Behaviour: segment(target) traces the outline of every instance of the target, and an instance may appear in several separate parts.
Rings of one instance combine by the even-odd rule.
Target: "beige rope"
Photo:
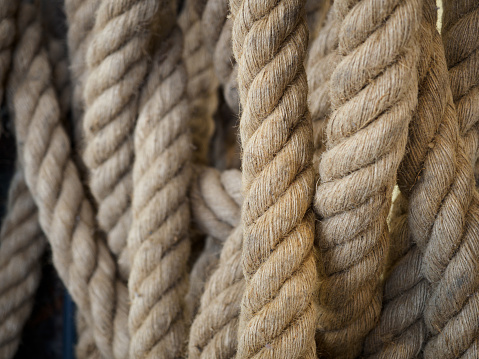
[[[151,33],[150,29],[159,3],[154,0],[131,0],[127,1],[103,0],[98,8],[92,38],[89,44],[87,56],[88,74],[85,85],[84,94],[86,109],[84,117],[85,147],[83,159],[90,173],[90,189],[98,205],[97,219],[100,227],[106,234],[109,247],[119,259],[120,273],[125,281],[128,277],[129,265],[126,243],[131,221],[131,205],[132,181],[131,168],[133,164],[134,154],[132,134],[138,111],[138,102],[137,95],[147,72],[147,53]]]
[[[206,281],[212,273],[216,269],[221,249],[226,239],[234,228],[240,223],[241,183],[241,173],[237,170],[229,170],[222,173],[213,168],[199,167],[197,171],[196,179],[193,183],[190,193],[193,220],[201,231],[209,236],[206,240],[205,247],[191,270],[189,290],[186,298],[187,310],[191,319],[195,317],[200,303],[200,298],[204,291]]]
[[[160,32],[168,36],[159,37],[161,44],[154,55],[152,67],[140,99],[141,108],[135,132],[134,140],[136,157],[133,170],[134,189],[132,206],[134,218],[128,239],[128,245],[132,261],[129,285],[131,305],[129,323],[131,337],[130,357],[135,358],[153,357],[158,358],[176,358],[181,354],[187,334],[183,301],[187,286],[187,261],[191,250],[188,230],[189,218],[189,206],[186,194],[192,172],[190,164],[191,146],[188,128],[188,105],[186,95],[186,73],[181,59],[182,51],[182,33],[170,19],[175,19],[175,1],[163,2],[159,16]]]
[[[1,0],[0,3],[0,104],[3,103],[4,87],[8,71],[9,71],[12,58],[12,48],[15,38],[16,33],[15,28],[15,15],[18,8],[18,1]]]
[[[325,140],[324,133],[327,123],[327,119],[330,114],[331,108],[329,93],[330,89],[330,81],[331,75],[339,60],[339,55],[337,51],[339,24],[332,7],[328,13],[326,23],[318,32],[317,36],[313,37],[308,56],[306,71],[307,69],[309,92],[309,107],[311,114],[313,124],[314,152],[313,162],[315,168],[318,168],[320,157],[325,148],[324,144]]]
[[[465,142],[465,150],[468,157],[475,167],[476,183],[479,183],[479,163],[477,162],[479,154],[479,31],[479,3],[474,0],[462,0],[454,1],[444,0],[444,15],[442,31],[446,57],[448,66],[452,92],[459,122],[460,132]]]
[[[85,109],[83,95],[84,87],[87,75],[86,53],[90,42],[95,21],[95,14],[101,2],[97,0],[65,0],[65,11],[68,23],[68,45],[70,65],[71,77],[73,86],[72,91],[72,113],[74,125],[74,140],[77,148],[81,150],[83,143],[83,124],[82,117]]]
[[[243,148],[243,196],[242,220],[244,233],[243,244],[243,266],[246,282],[246,287],[241,309],[237,358],[248,358],[254,356],[284,357],[293,358],[300,357],[313,358],[317,356],[314,335],[317,315],[314,300],[317,284],[316,262],[313,248],[314,234],[314,215],[309,209],[313,193],[314,172],[311,165],[312,153],[312,126],[307,107],[307,82],[303,64],[308,41],[308,30],[304,16],[304,1],[287,0],[254,2],[237,0],[230,3],[234,20],[232,39],[234,52],[238,65],[238,87],[243,111],[240,124],[241,141]]]
[[[320,301],[318,346],[331,358],[352,358],[360,354],[364,337],[376,325],[381,307],[380,277],[384,269],[389,242],[387,220],[397,169],[404,153],[407,136],[408,124],[417,101],[416,56],[415,39],[420,19],[420,4],[417,0],[397,1],[382,1],[380,6],[375,0],[356,1],[336,0],[333,6],[339,21],[338,48],[340,60],[331,77],[331,103],[333,112],[327,126],[327,143],[319,167],[321,182],[316,191],[315,208],[321,221],[319,227],[321,258],[324,266],[319,294]]]
[[[2,223],[2,228],[0,234],[0,358],[5,359],[13,358],[20,342],[23,327],[31,312],[34,302],[35,293],[38,286],[41,274],[41,257],[44,251],[46,242],[38,222],[38,212],[24,179],[23,171],[18,165],[9,190],[7,214]]]
[[[183,57],[188,76],[187,93],[190,110],[189,119],[189,125],[191,129],[193,146],[194,144],[193,159],[193,163],[208,164],[208,152],[210,140],[214,131],[214,126],[213,115],[218,105],[217,92],[218,82],[215,75],[211,57],[203,41],[201,23],[196,11],[196,0],[185,0],[184,8],[179,17],[179,24],[184,34],[184,42]]]
[[[105,357],[115,357],[122,358],[128,345],[128,334],[124,325],[118,325],[113,331],[113,325],[126,319],[125,293],[120,284],[115,281],[116,268],[108,250],[101,240],[93,238],[93,214],[91,206],[85,197],[78,173],[70,157],[70,145],[67,135],[61,126],[58,104],[54,91],[50,82],[51,72],[46,53],[41,45],[41,22],[35,18],[36,8],[25,6],[20,13],[18,28],[23,29],[15,50],[10,83],[10,100],[20,161],[24,165],[26,182],[38,208],[40,224],[52,248],[54,265],[80,310],[94,331],[95,341]]]
[[[190,330],[189,347],[189,358],[216,358],[220,359],[233,358],[237,348],[237,331],[240,309],[240,305],[245,283],[241,265],[242,247],[242,227],[240,224],[234,228],[230,228],[229,233],[225,242],[216,268],[208,280],[201,298],[200,308]],[[192,204],[192,212],[195,219],[208,234],[223,232],[225,223],[240,223],[241,188],[241,172],[233,170],[223,172],[220,176],[216,170],[209,169],[202,172],[203,176],[199,176],[201,185],[193,189]],[[208,203],[213,207],[210,214],[203,216]],[[221,200],[214,202],[212,197],[215,192]],[[219,176],[221,183],[217,185]]]

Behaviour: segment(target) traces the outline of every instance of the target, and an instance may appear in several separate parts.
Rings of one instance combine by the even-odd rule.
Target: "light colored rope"
[[[479,183],[479,165],[478,161],[479,153],[479,37],[479,2],[475,0],[460,0],[454,1],[444,0],[444,13],[442,31],[446,57],[449,71],[450,82],[460,128],[460,132],[464,139],[466,154],[475,167],[476,183]]]
[[[184,41],[183,58],[188,76],[187,89],[188,102],[190,107],[189,124],[192,135],[192,141],[194,146],[193,155],[193,163],[208,164],[208,152],[210,140],[214,132],[214,126],[213,115],[217,108],[218,103],[217,94],[218,82],[215,75],[211,56],[206,47],[203,40],[201,22],[197,14],[196,3],[197,0],[185,0],[184,8],[179,17],[179,24],[184,34]]]
[[[126,290],[116,279],[116,267],[105,244],[99,239],[94,237],[94,220],[91,205],[85,197],[77,170],[70,157],[70,144],[67,135],[61,125],[58,102],[51,84],[51,71],[46,52],[41,45],[42,30],[39,19],[35,18],[36,9],[30,6],[23,6],[17,25],[23,30],[15,50],[10,83],[10,102],[15,125],[15,132],[20,161],[24,165],[26,183],[38,208],[40,224],[51,246],[54,264],[62,280],[85,318],[93,329],[96,343],[105,357],[114,357],[123,358],[128,347],[128,335],[126,325],[120,323],[126,320]]]
[[[382,299],[381,278],[386,262],[389,240],[387,221],[393,187],[396,181],[396,172],[405,150],[409,122],[417,102],[417,79],[416,72],[417,52],[415,41],[420,20],[421,4],[417,0],[397,1],[356,1],[336,0],[333,6],[339,22],[338,49],[340,60],[331,77],[331,105],[333,110],[326,129],[327,143],[319,165],[321,182],[316,191],[315,208],[320,219],[319,228],[322,274],[319,296],[320,300],[318,345],[327,357],[342,358],[353,358],[360,354],[365,336],[378,322]]]
[[[217,266],[207,281],[204,291],[201,297],[200,307],[190,330],[188,357],[192,359],[197,358],[216,358],[221,359],[234,358],[237,347],[237,330],[240,310],[240,306],[245,284],[242,268],[242,226],[238,224],[235,228],[229,227],[228,236],[220,239],[225,240]],[[225,222],[233,223],[240,223],[241,189],[241,172],[234,170],[225,171],[219,176],[221,181],[219,185],[217,170],[207,169],[199,177],[203,185],[193,190],[192,201],[194,218],[209,236],[223,234]],[[203,216],[209,202],[213,208],[208,216]],[[216,202],[213,198],[213,193],[219,193],[220,200]]]
[[[190,251],[188,227],[190,217],[187,191],[191,176],[191,145],[188,127],[188,104],[186,94],[186,73],[182,60],[182,33],[173,21],[168,24],[168,19],[175,19],[175,1],[164,2],[159,14],[160,31],[167,36],[157,38],[161,43],[153,57],[152,66],[140,97],[140,112],[134,135],[136,157],[133,170],[134,189],[132,206],[134,218],[128,239],[128,246],[132,261],[129,285],[131,305],[129,323],[131,337],[130,357],[135,358],[153,357],[158,358],[176,358],[180,356],[187,336],[187,329],[184,310],[184,298],[187,288],[187,262]]]
[[[240,131],[243,150],[243,196],[242,220],[244,233],[243,244],[243,269],[246,281],[246,286],[241,308],[237,358],[249,358],[254,356],[316,358],[316,347],[314,336],[317,317],[315,298],[317,287],[316,257],[313,249],[314,233],[314,217],[310,207],[313,194],[314,173],[311,164],[313,151],[312,144],[312,126],[307,107],[307,82],[303,64],[308,41],[308,31],[304,15],[305,1],[237,1],[230,2],[234,22],[232,37],[234,54],[238,64],[238,87],[243,111],[241,116]]]
[[[13,358],[20,342],[23,327],[31,312],[34,302],[34,298],[41,276],[41,258],[46,246],[46,242],[38,222],[38,211],[25,182],[22,168],[18,166],[10,186],[7,210],[7,214],[2,223],[2,228],[0,234],[0,358],[5,359]]]

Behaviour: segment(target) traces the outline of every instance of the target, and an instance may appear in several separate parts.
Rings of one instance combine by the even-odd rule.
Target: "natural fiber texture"
[[[229,170],[222,173],[212,168],[198,167],[195,180],[190,191],[191,205],[193,220],[201,231],[209,236],[206,240],[205,247],[191,270],[189,289],[186,299],[188,316],[191,320],[195,317],[200,303],[200,298],[204,291],[206,281],[212,273],[216,269],[221,249],[230,232],[240,223],[241,185],[241,172],[237,170]]]
[[[52,69],[52,83],[56,91],[60,109],[60,117],[65,121],[70,110],[71,100],[70,78],[68,58],[66,52],[67,50],[63,40],[54,38],[50,38],[48,44],[48,53],[50,62]]]
[[[203,41],[200,17],[198,17],[195,6],[197,0],[185,0],[184,8],[179,18],[179,23],[184,34],[184,42],[183,57],[188,76],[187,89],[187,96],[190,109],[189,120],[194,148],[193,155],[193,163],[207,164],[209,143],[214,131],[214,126],[213,115],[218,105],[217,92],[218,82],[215,75],[211,56],[206,47]]]
[[[254,2],[237,0],[230,3],[234,20],[233,31],[233,49],[238,65],[238,87],[243,111],[240,124],[240,131],[243,150],[243,196],[242,220],[244,233],[243,244],[243,267],[246,283],[241,310],[237,358],[249,358],[255,356],[278,358],[316,357],[314,334],[317,315],[314,300],[317,285],[316,258],[313,248],[314,234],[314,217],[310,209],[313,192],[314,175],[311,164],[312,154],[312,124],[307,108],[307,82],[303,64],[308,41],[308,31],[304,15],[304,1],[287,0]]]
[[[477,162],[479,154],[479,31],[479,2],[475,0],[460,0],[454,1],[444,0],[444,13],[442,30],[446,59],[449,71],[450,83],[457,114],[461,136],[464,138],[466,155],[475,167],[476,183],[479,183],[479,163]]]
[[[18,166],[10,187],[7,211],[7,216],[3,219],[0,237],[0,359],[12,359],[21,340],[22,329],[31,312],[33,306],[35,293],[38,286],[41,274],[41,257],[46,246],[46,242],[38,222],[38,211],[25,182],[22,168]]]
[[[313,37],[308,56],[306,71],[307,69],[309,92],[309,107],[311,114],[313,125],[314,150],[313,164],[317,170],[320,158],[325,149],[324,143],[325,139],[324,134],[331,108],[329,93],[330,89],[330,77],[340,58],[337,51],[339,26],[337,18],[331,7],[325,24],[318,32],[317,36]]]
[[[15,125],[15,132],[20,160],[25,169],[25,179],[39,212],[40,224],[51,245],[54,265],[78,307],[93,330],[96,343],[105,357],[124,358],[128,347],[128,335],[125,324],[119,325],[126,320],[126,289],[115,280],[116,268],[107,248],[101,239],[93,237],[94,225],[92,207],[85,197],[78,173],[70,157],[70,144],[67,136],[61,125],[57,98],[50,82],[51,72],[46,53],[41,44],[42,31],[39,19],[34,18],[37,9],[26,6],[22,8],[18,22],[20,37],[14,53],[12,73],[9,82],[10,104]]]
[[[382,294],[380,278],[385,266],[389,241],[387,218],[398,166],[404,154],[407,137],[408,125],[417,101],[417,82],[416,71],[417,51],[415,43],[421,10],[418,0],[396,1],[356,1],[336,0],[333,5],[339,22],[338,49],[340,60],[331,77],[331,103],[333,111],[326,130],[327,142],[319,167],[321,182],[316,191],[315,207],[320,220],[319,228],[322,274],[319,296],[320,300],[318,346],[328,358],[353,358],[360,354],[365,336],[376,325],[381,307]]]
[[[165,19],[175,19],[175,1],[164,2],[159,14],[160,33],[168,35],[165,39],[159,37],[157,41],[162,41],[153,58],[151,70],[140,97],[140,111],[134,139],[136,157],[133,170],[134,189],[132,206],[134,218],[128,239],[128,246],[132,261],[129,286],[131,304],[129,323],[131,337],[130,358],[176,358],[180,356],[187,334],[183,304],[187,283],[186,266],[190,251],[190,243],[188,230],[189,218],[189,208],[187,192],[191,175],[190,157],[191,147],[188,125],[188,110],[186,94],[186,72],[181,59],[182,51],[182,32]]]
[[[241,192],[241,172],[235,170],[225,171],[220,175],[216,170],[206,169],[200,174],[197,188],[193,187],[192,201],[194,218],[209,235],[218,235],[226,230],[225,224],[237,223],[236,228],[229,227],[228,236],[217,239],[225,242],[216,268],[208,280],[201,298],[199,311],[192,325],[190,332],[188,357],[192,359],[197,358],[216,358],[220,359],[233,358],[236,352],[237,344],[237,331],[241,300],[244,290],[244,277],[241,264],[242,248],[242,227],[238,224],[240,220]],[[218,202],[213,200],[213,193],[220,193]],[[212,215],[203,216],[207,207]]]
[[[83,144],[83,114],[85,109],[83,95],[84,87],[87,75],[86,53],[92,36],[92,32],[95,22],[95,14],[101,1],[95,0],[65,0],[65,11],[68,23],[68,45],[71,76],[73,86],[71,91],[72,101],[72,109],[71,114],[73,118],[74,128],[73,127],[75,145],[77,149],[81,149]]]
[[[100,359],[101,356],[96,346],[95,341],[92,330],[87,324],[81,313],[77,312],[76,318],[77,340],[75,350],[75,354],[77,359]]]
[[[15,17],[18,6],[18,1],[1,0],[0,3],[0,104],[3,104],[4,87],[8,71],[9,71],[12,58],[12,48],[15,38],[16,33],[15,24]]]
[[[120,272],[124,280],[128,279],[129,257],[126,250],[126,243],[131,221],[132,166],[134,158],[133,141],[132,135],[138,111],[138,100],[137,95],[147,72],[147,52],[151,33],[150,29],[159,3],[154,0],[131,0],[125,1],[103,0],[98,8],[92,38],[89,44],[87,56],[88,74],[85,85],[84,94],[86,109],[83,126],[85,135],[85,145],[83,160],[90,173],[90,188],[98,206],[97,220],[100,228],[105,232],[110,250],[119,258]]]

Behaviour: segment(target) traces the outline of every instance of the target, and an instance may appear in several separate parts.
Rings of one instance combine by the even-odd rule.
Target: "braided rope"
[[[356,1],[336,0],[333,6],[339,22],[338,49],[340,60],[331,77],[331,103],[333,112],[327,126],[327,144],[319,165],[321,182],[316,191],[315,207],[320,220],[319,233],[323,275],[320,288],[320,305],[318,345],[328,355],[335,358],[352,358],[360,354],[365,336],[376,324],[380,313],[382,291],[380,285],[380,277],[384,270],[389,241],[388,236],[387,220],[397,169],[404,153],[407,138],[408,124],[417,101],[417,82],[415,74],[417,54],[414,42],[420,19],[420,4],[417,0],[397,1]]]
[[[70,144],[67,136],[61,125],[58,104],[54,91],[50,82],[51,72],[46,53],[41,45],[41,27],[39,19],[34,18],[36,10],[32,7],[25,6],[20,13],[18,28],[24,29],[15,50],[10,85],[10,101],[13,112],[17,145],[21,163],[24,164],[26,182],[38,208],[40,224],[52,248],[54,265],[83,315],[93,329],[96,343],[105,357],[114,357],[123,358],[128,344],[128,335],[125,325],[117,325],[126,319],[126,303],[125,288],[115,280],[116,268],[107,248],[101,240],[93,238],[93,214],[91,206],[85,197],[78,173],[70,157]]]
[[[7,215],[3,221],[0,236],[0,358],[5,359],[13,358],[21,339],[22,329],[32,310],[36,290],[39,284],[41,273],[41,257],[45,249],[46,242],[38,222],[38,211],[26,185],[22,169],[17,167],[9,192]]]
[[[313,249],[314,233],[314,217],[309,209],[313,193],[314,172],[311,165],[312,149],[312,128],[307,106],[307,82],[303,64],[308,41],[308,29],[303,15],[305,1],[284,0],[255,2],[238,0],[230,3],[234,20],[232,37],[234,54],[238,63],[238,87],[243,111],[240,124],[240,130],[243,149],[243,196],[242,220],[244,233],[243,244],[243,267],[246,283],[241,310],[237,358],[248,358],[254,356],[284,357],[293,358],[300,357],[313,358],[317,355],[314,334],[317,315],[314,300],[317,283],[315,253]]]
[[[454,1],[444,0],[444,17],[442,30],[446,60],[448,65],[451,88],[459,122],[460,132],[465,142],[465,150],[467,156],[475,167],[476,182],[479,183],[479,165],[477,161],[479,154],[479,31],[479,2],[472,0],[462,0]]]
[[[201,23],[196,11],[195,5],[197,0],[187,0],[182,12],[179,17],[179,24],[184,34],[184,41],[183,58],[188,76],[187,89],[187,94],[190,110],[190,114],[189,125],[191,129],[193,146],[194,144],[193,159],[193,163],[208,164],[208,152],[210,140],[214,131],[214,126],[213,115],[218,105],[217,92],[218,83],[215,75],[211,56],[208,51],[203,41]]]
[[[151,356],[158,358],[177,358],[181,353],[186,335],[186,325],[182,302],[187,288],[187,261],[191,250],[188,231],[189,211],[187,192],[191,175],[190,159],[191,147],[188,126],[188,110],[186,94],[186,73],[181,59],[182,51],[182,32],[177,28],[173,28],[164,21],[159,22],[165,27],[160,30],[167,35],[154,55],[152,67],[140,99],[141,107],[134,139],[136,157],[133,170],[134,189],[132,206],[134,218],[128,239],[129,252],[133,259],[129,282],[131,306],[129,320],[131,339],[130,356],[136,358]],[[161,19],[174,18],[175,1],[165,2],[160,12]]]

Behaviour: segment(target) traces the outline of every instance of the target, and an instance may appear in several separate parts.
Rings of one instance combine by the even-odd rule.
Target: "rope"
[[[92,32],[95,21],[95,15],[99,5],[102,2],[95,0],[65,0],[65,11],[68,23],[68,45],[72,87],[72,115],[74,123],[74,141],[77,148],[81,150],[83,143],[83,123],[82,119],[85,108],[83,96],[84,87],[87,75],[86,53],[92,37]]]
[[[214,131],[214,126],[213,115],[218,105],[217,92],[217,81],[214,71],[211,57],[204,44],[202,35],[201,22],[197,15],[195,6],[196,0],[186,0],[183,10],[179,17],[179,24],[184,34],[184,41],[183,58],[188,76],[187,89],[187,94],[190,110],[189,120],[194,148],[193,155],[193,163],[207,164],[209,144]]]
[[[189,289],[186,299],[188,314],[191,319],[196,316],[202,295],[204,291],[206,281],[217,267],[220,252],[226,239],[234,228],[240,223],[241,185],[241,173],[237,170],[229,170],[221,173],[214,168],[198,168],[196,178],[192,185],[190,193],[192,217],[194,222],[202,232],[208,235],[205,247],[191,270]]]
[[[311,114],[313,124],[314,154],[313,159],[314,167],[318,168],[320,157],[325,149],[324,143],[325,143],[324,133],[327,123],[327,119],[330,114],[331,106],[329,94],[330,88],[330,81],[331,75],[339,60],[339,55],[336,50],[338,45],[338,32],[339,28],[337,19],[331,8],[328,14],[326,22],[322,28],[318,32],[317,36],[313,38],[308,56],[306,71],[307,69],[309,92],[309,107]]]
[[[442,31],[446,58],[448,66],[451,88],[459,122],[460,135],[464,138],[466,155],[475,168],[476,183],[479,183],[479,166],[477,162],[479,154],[479,129],[478,125],[479,119],[479,28],[479,5],[477,1],[468,0],[450,1],[446,0],[444,4],[444,15]]]
[[[202,294],[199,311],[191,327],[190,332],[188,357],[192,359],[199,358],[216,358],[221,359],[234,358],[237,347],[237,331],[240,309],[240,305],[245,283],[241,263],[243,230],[240,224],[241,188],[241,172],[235,170],[225,171],[220,176],[216,170],[209,169],[202,172],[199,177],[201,185],[193,189],[192,206],[195,219],[210,236],[223,231],[224,221],[239,224],[234,228],[230,227],[229,235],[218,240],[226,239],[216,268],[209,278]],[[211,216],[203,216],[208,202],[213,208]],[[212,193],[217,193],[221,199],[216,204],[213,200]],[[222,183],[217,184],[219,176]],[[224,212],[230,214],[225,217]]]
[[[16,34],[15,27],[15,17],[18,6],[18,1],[0,1],[0,77],[0,105],[3,101],[4,93],[4,87],[8,71],[9,71],[12,58],[12,49]]]
[[[299,357],[316,358],[316,346],[314,337],[317,314],[314,300],[317,284],[315,253],[313,249],[314,233],[314,216],[309,209],[313,193],[314,172],[311,165],[312,149],[312,127],[307,107],[307,82],[303,65],[308,39],[307,25],[303,16],[305,1],[294,1],[290,0],[253,2],[240,0],[230,2],[234,21],[232,38],[234,52],[238,65],[238,87],[243,111],[240,124],[241,141],[243,148],[243,196],[242,220],[244,233],[243,244],[243,269],[246,281],[241,310],[237,358],[248,358],[254,356],[284,357],[293,358]]]
[[[188,231],[189,215],[187,191],[191,175],[190,161],[191,149],[188,127],[188,110],[186,94],[186,73],[181,61],[182,49],[182,35],[180,30],[163,19],[174,18],[174,0],[163,5],[160,14],[160,24],[167,27],[160,30],[167,35],[154,55],[152,68],[140,98],[141,108],[134,139],[136,157],[133,170],[134,189],[132,206],[134,218],[128,239],[128,245],[132,261],[129,285],[131,305],[129,323],[131,337],[130,357],[137,358],[151,356],[157,358],[177,358],[181,353],[186,335],[186,324],[183,311],[183,301],[187,286],[186,266],[190,251],[190,244]]]
[[[41,277],[41,258],[44,252],[46,242],[38,222],[38,212],[24,179],[23,171],[18,165],[9,190],[7,215],[3,221],[0,237],[0,358],[5,359],[13,358],[20,342],[23,327],[31,312],[34,302],[34,297]]]
[[[324,350],[325,354],[335,358],[352,358],[360,354],[365,336],[376,325],[381,308],[382,294],[380,278],[386,263],[389,240],[387,224],[387,218],[397,170],[404,153],[407,137],[408,125],[417,102],[416,51],[414,42],[420,19],[420,4],[417,0],[397,1],[347,1],[337,0],[333,6],[339,23],[338,48],[340,60],[331,77],[331,104],[333,111],[327,126],[327,144],[319,165],[321,182],[316,191],[315,207],[320,220],[319,228],[322,269],[320,300],[318,346]]]
[[[54,264],[62,280],[74,299],[79,309],[93,329],[96,342],[105,357],[124,357],[125,349],[128,345],[128,335],[125,331],[125,325],[112,326],[125,319],[124,293],[120,284],[115,279],[115,265],[104,243],[100,240],[93,238],[93,214],[91,206],[85,197],[78,173],[70,157],[70,142],[60,122],[58,103],[50,81],[51,72],[46,53],[41,45],[41,22],[33,17],[37,9],[25,6],[20,13],[18,28],[23,29],[14,53],[9,95],[15,126],[15,131],[20,161],[25,166],[25,179],[39,212],[39,222],[52,248]]]

